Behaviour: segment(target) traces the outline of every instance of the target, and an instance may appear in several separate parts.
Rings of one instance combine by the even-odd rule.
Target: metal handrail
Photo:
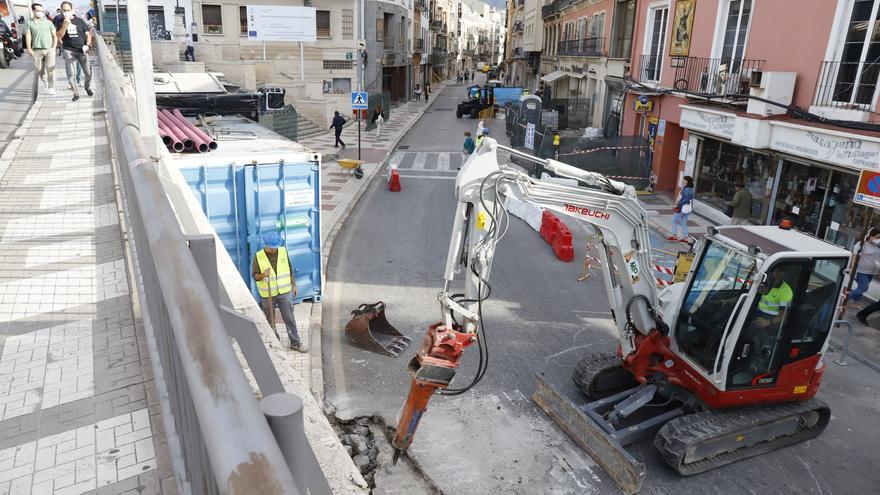
[[[124,194],[124,206],[138,279],[142,284],[138,289],[145,325],[151,325],[157,340],[162,367],[171,371],[167,376],[172,415],[181,439],[186,469],[194,493],[237,493],[300,494],[280,448],[241,368],[227,336],[219,313],[201,276],[161,184],[154,158],[147,153],[134,116],[130,87],[101,37],[96,36],[112,144]]]

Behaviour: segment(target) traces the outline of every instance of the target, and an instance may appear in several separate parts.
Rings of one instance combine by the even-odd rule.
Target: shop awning
[[[539,78],[544,82],[551,83],[563,77],[583,77],[583,75],[566,71],[558,70]]]

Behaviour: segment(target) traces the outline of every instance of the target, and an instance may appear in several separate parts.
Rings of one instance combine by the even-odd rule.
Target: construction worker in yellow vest
[[[297,289],[291,269],[291,265],[287,250],[283,247],[283,241],[279,233],[275,231],[263,233],[262,240],[265,247],[256,253],[253,263],[252,274],[258,289],[264,311],[274,311],[276,306],[280,310],[289,338],[289,348],[301,352],[307,352],[307,348],[301,343],[298,333],[293,310],[294,298],[297,294]],[[269,309],[270,295],[274,307]]]
[[[559,150],[561,139],[561,138],[557,130],[553,130],[553,139],[554,159],[559,159]]]

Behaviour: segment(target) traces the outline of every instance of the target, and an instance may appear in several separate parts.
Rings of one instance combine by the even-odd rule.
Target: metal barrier
[[[849,349],[853,334],[853,326],[850,321],[840,319],[833,322],[832,326],[842,325],[847,327],[847,332],[844,338],[844,342],[840,349],[841,354],[839,359],[834,362],[841,366],[848,366],[846,359],[851,354],[853,358],[876,371],[880,371],[880,364],[873,361],[854,352]]]
[[[99,35],[97,41],[114,160],[122,187],[123,207],[144,325],[155,338],[159,355],[150,355],[155,367],[160,367],[167,387],[167,396],[184,463],[183,484],[196,494],[232,493],[299,494],[303,485],[296,483],[280,446],[272,431],[285,432],[291,423],[278,427],[279,419],[296,417],[296,404],[265,404],[262,411],[248,383],[225,331],[222,317],[189,249],[161,184],[153,158],[147,155],[134,117],[130,86]]]

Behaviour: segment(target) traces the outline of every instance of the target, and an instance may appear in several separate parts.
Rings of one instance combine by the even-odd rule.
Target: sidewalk
[[[103,104],[98,92],[75,103],[60,73],[56,96],[41,94],[18,131],[20,141],[0,165],[0,387],[0,493],[115,493],[177,494],[141,322],[135,318],[130,297]]]
[[[428,101],[411,101],[392,108],[390,119],[382,127],[378,135],[375,130],[367,131],[361,130],[361,159],[365,162],[362,166],[365,176],[359,180],[336,163],[337,158],[357,158],[357,124],[349,125],[344,129],[341,137],[346,144],[345,150],[334,148],[335,136],[331,130],[297,141],[302,145],[322,154],[321,177],[322,188],[321,235],[323,253],[322,266],[325,271],[333,245],[333,240],[351,211],[367,188],[382,170],[398,142],[432,104],[447,84],[442,83],[433,88]],[[320,403],[323,399],[323,378],[320,334],[322,315],[322,304],[305,303],[295,306],[295,314],[301,340],[310,348],[308,353],[289,351],[287,356],[306,382],[311,384],[311,390]]]

